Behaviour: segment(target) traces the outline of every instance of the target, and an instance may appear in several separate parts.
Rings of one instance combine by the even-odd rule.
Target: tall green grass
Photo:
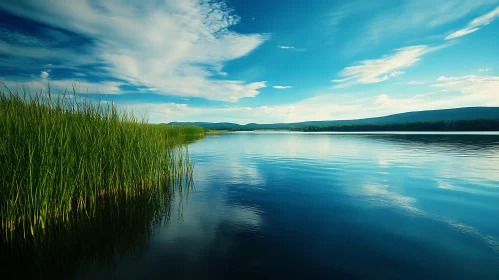
[[[110,197],[99,199],[94,216],[90,217],[83,212],[74,213],[67,222],[55,224],[38,233],[36,237],[32,236],[28,238],[16,238],[2,245],[0,241],[0,257],[3,261],[0,267],[0,274],[6,279],[35,279],[42,278],[71,279],[81,275],[76,274],[79,268],[90,266],[97,260],[103,261],[112,267],[116,260],[135,252],[139,252],[147,248],[152,237],[178,212],[180,219],[183,213],[182,202],[188,194],[192,187],[192,172],[185,172],[180,180],[170,180],[170,184],[158,189],[143,191],[139,194],[127,199],[119,196],[119,203],[114,202],[115,197]]]
[[[84,213],[89,216],[93,216],[102,198],[110,199],[118,203],[118,197],[134,197],[146,191],[162,188],[181,176],[191,165],[186,163],[186,155],[178,152],[177,146],[194,136],[202,137],[204,130],[198,127],[188,127],[147,124],[146,118],[138,118],[132,113],[120,110],[114,104],[103,102],[94,102],[77,96],[75,92],[71,94],[66,93],[52,94],[49,87],[46,92],[39,90],[32,94],[24,88],[13,92],[8,89],[0,91],[0,206],[2,235],[8,238],[20,233],[25,237],[30,235],[35,236],[52,224],[67,221],[76,213]]]

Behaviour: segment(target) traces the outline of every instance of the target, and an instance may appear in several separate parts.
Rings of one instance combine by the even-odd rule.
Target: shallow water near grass
[[[174,201],[167,222],[157,224],[147,235],[139,234],[141,242],[135,242],[133,233],[121,243],[137,243],[132,250],[120,250],[103,258],[101,254],[70,265],[67,276],[83,279],[107,279],[112,276],[121,279],[154,278],[189,279],[295,278],[352,279],[402,279],[499,279],[499,134],[478,135],[426,134],[330,134],[243,132],[215,134],[189,145],[190,159],[195,163],[194,174],[195,189]],[[145,229],[134,222],[125,227],[127,232]]]

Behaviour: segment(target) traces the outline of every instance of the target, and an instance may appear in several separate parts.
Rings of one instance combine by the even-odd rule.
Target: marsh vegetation
[[[54,94],[48,89],[34,92],[24,89],[13,91],[7,88],[0,92],[0,164],[2,168],[0,175],[0,203],[2,238],[6,241],[41,238],[53,228],[70,223],[72,218],[81,220],[81,215],[88,217],[98,217],[98,210],[113,204],[118,207],[120,203],[149,197],[145,201],[152,201],[161,193],[171,194],[172,188],[193,171],[183,144],[204,135],[204,129],[193,126],[171,126],[148,124],[145,117],[138,117],[132,112],[119,109],[115,104],[83,98],[75,92],[60,92]]]

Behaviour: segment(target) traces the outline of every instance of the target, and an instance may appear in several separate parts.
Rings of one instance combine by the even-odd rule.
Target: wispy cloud
[[[488,72],[492,70],[492,68],[482,68],[477,70],[479,72]]]
[[[437,83],[430,85],[433,87],[441,88],[458,92],[464,95],[473,96],[483,98],[494,102],[491,103],[485,103],[482,105],[486,105],[498,104],[498,101],[492,101],[495,100],[499,100],[499,94],[497,90],[499,87],[499,76],[486,76],[466,75],[468,76],[450,77],[442,76],[437,79]]]
[[[345,86],[353,84],[368,84],[377,83],[388,80],[390,76],[392,77],[396,77],[405,73],[406,72],[400,70],[411,66],[420,60],[423,55],[435,49],[424,45],[417,46],[411,46],[394,50],[394,54],[386,55],[378,59],[366,60],[360,61],[358,65],[346,67],[339,73],[340,79],[331,80],[335,83],[339,83],[339,86]]]
[[[10,28],[0,27],[0,38],[4,41],[10,43],[28,46],[30,45],[43,46],[47,46],[50,44],[45,40],[43,40],[37,37],[24,34],[14,29]]]
[[[120,82],[105,81],[97,82],[91,82],[80,79],[62,79],[58,80],[51,80],[50,83],[51,90],[58,92],[62,92],[66,90],[73,91],[73,85],[77,93],[89,93],[93,94],[97,93],[102,94],[122,94],[121,88],[124,84]],[[31,90],[43,89],[47,89],[47,83],[46,79],[49,77],[49,73],[42,71],[39,79],[33,79],[29,80],[25,79],[11,80],[2,80],[9,89],[16,90],[25,87]]]
[[[48,79],[49,77],[49,73],[46,71],[41,71],[40,76],[40,78],[44,79]]]
[[[476,28],[470,28],[469,27],[456,31],[449,35],[445,37],[445,40],[449,40],[461,37],[472,33],[480,29],[481,28],[474,27]]]
[[[493,21],[492,20],[499,16],[499,5],[497,8],[492,11],[479,17],[478,17],[471,21],[470,25],[475,26],[484,26],[489,24]]]
[[[67,89],[73,91],[73,85],[77,93],[91,93],[96,94],[94,93],[103,94],[121,94],[123,93],[120,87],[125,84],[118,82],[105,81],[103,82],[90,82],[83,80],[74,80],[64,79],[62,80],[51,81],[50,86],[56,89],[61,90]]]
[[[279,44],[278,48],[281,49],[297,52],[302,52],[306,51],[306,48],[298,48],[294,46],[280,45]]]
[[[497,8],[490,12],[474,19],[468,23],[468,25],[464,28],[454,32],[445,37],[445,40],[449,40],[458,38],[472,33],[480,29],[480,28],[489,24],[497,17],[499,17],[499,7],[497,7]]]
[[[390,73],[390,76],[393,77],[397,77],[402,75],[405,74],[405,71],[394,71]]]
[[[52,59],[65,61],[65,63],[71,66],[88,64],[97,63],[97,60],[95,58],[88,56],[90,54],[80,49],[76,51],[72,49],[51,48],[49,47],[34,45],[27,45],[12,43],[0,40],[0,54],[6,55],[6,56],[18,58],[41,59]]]
[[[222,68],[225,62],[245,56],[262,44],[269,36],[264,34],[241,34],[228,29],[240,20],[224,3],[189,0],[175,0],[163,2],[149,1],[139,4],[130,3],[126,5],[117,0],[102,1],[98,3],[83,1],[69,1],[62,3],[56,0],[38,1],[20,0],[2,3],[3,8],[11,13],[90,38],[94,42],[89,48],[93,62],[103,64],[109,75],[132,85],[158,88],[162,94],[200,97],[208,99],[233,102],[246,97],[253,97],[259,94],[259,89],[265,87],[265,81],[248,82],[239,80],[212,79],[217,75],[223,76]],[[15,56],[27,56],[35,59],[42,58],[54,58],[61,59],[61,54],[66,61],[85,56],[77,55],[69,50],[58,50],[45,48],[38,46],[28,47],[5,42],[0,44],[0,52]]]
[[[491,6],[499,2],[496,0],[429,0],[407,1],[396,1],[390,4],[390,8],[384,9],[379,13],[379,3],[375,4],[367,3],[364,1],[348,1],[351,10],[366,10],[374,16],[364,21],[359,21],[359,26],[361,29],[358,36],[348,45],[354,44],[365,50],[374,43],[381,43],[390,37],[395,37],[420,35],[424,32],[430,31],[435,28],[451,23],[463,18],[471,13]]]
[[[497,91],[499,87],[499,76],[491,76],[481,77],[473,75],[454,77],[442,77],[435,79],[426,92],[401,96],[399,92],[392,93],[386,92],[371,97],[358,99],[346,98],[340,95],[325,94],[302,100],[292,104],[273,106],[213,108],[207,107],[193,107],[186,104],[143,104],[138,107],[139,111],[149,111],[152,122],[183,121],[231,121],[243,124],[251,122],[265,123],[280,122],[292,122],[316,120],[352,119],[359,118],[372,117],[412,111],[473,106],[499,106],[499,97]]]
[[[407,82],[407,85],[422,85],[428,83],[427,81],[421,80],[415,80]]]
[[[388,102],[390,98],[389,97],[387,94],[380,94],[375,100],[375,104],[383,104]]]
[[[275,85],[277,86],[273,86],[273,88],[278,89],[289,89],[293,87],[291,86],[283,86]]]

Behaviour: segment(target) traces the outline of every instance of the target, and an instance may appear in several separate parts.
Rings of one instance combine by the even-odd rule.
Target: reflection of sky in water
[[[190,194],[184,206],[183,219],[173,217],[151,242],[149,254],[145,258],[149,268],[160,258],[186,269],[204,271],[203,267],[215,265],[221,269],[233,266],[254,271],[265,269],[267,276],[270,271],[288,269],[291,277],[309,270],[341,278],[343,271],[362,277],[397,277],[402,275],[390,273],[411,271],[413,279],[431,276],[493,278],[499,275],[499,224],[495,222],[499,213],[499,136],[371,135],[341,135],[274,133],[232,133],[210,136],[190,146],[190,154],[195,163],[196,192]],[[379,267],[391,268],[385,271]]]
[[[341,170],[340,176],[347,180],[344,191],[352,196],[361,198],[367,205],[378,207],[397,207],[412,215],[418,215],[445,223],[462,232],[470,234],[482,240],[499,253],[496,239],[491,235],[481,232],[476,228],[465,223],[481,225],[480,221],[473,214],[461,215],[463,211],[456,211],[456,207],[466,207],[466,211],[488,212],[490,219],[499,214],[497,204],[490,203],[499,199],[499,136],[482,136],[478,141],[476,136],[463,135],[459,136],[414,135],[410,136],[384,135],[331,135],[241,133],[229,135],[223,135],[216,139],[206,139],[192,147],[192,154],[199,153],[204,156],[220,153],[220,146],[224,147],[226,173],[221,174],[222,180],[235,184],[264,185],[263,176],[259,174],[255,162],[262,159],[273,164],[282,164],[293,163],[298,167],[288,166],[292,172],[300,172],[303,176],[333,170]],[[214,172],[221,165],[213,161],[202,174],[208,172],[213,175],[205,177],[201,174],[199,181],[211,181],[219,175]],[[450,200],[450,210],[438,206],[436,200],[445,200],[447,195]],[[486,224],[491,234],[499,235],[499,229]],[[487,200],[476,199],[476,196],[488,196]],[[466,193],[474,194],[475,197],[465,197]]]

